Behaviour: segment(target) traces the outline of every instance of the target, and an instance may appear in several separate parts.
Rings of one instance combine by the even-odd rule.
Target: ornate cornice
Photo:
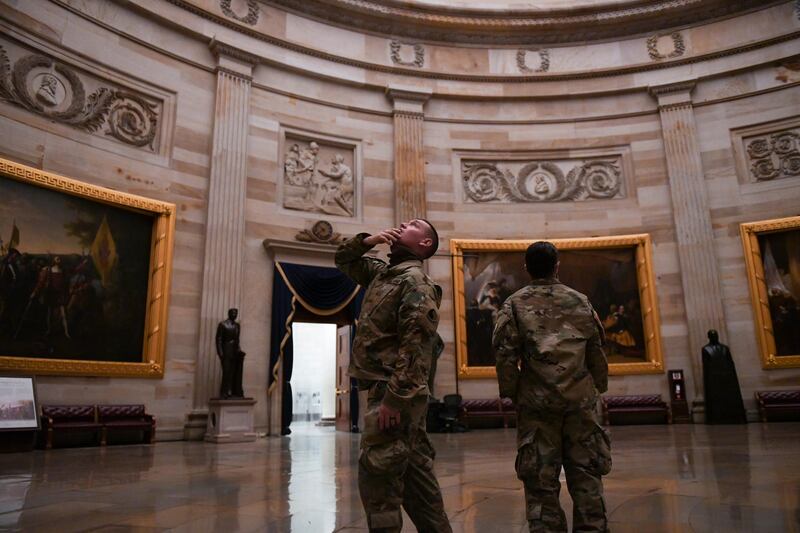
[[[231,57],[254,67],[260,63],[261,59],[258,55],[250,53],[234,46],[212,39],[209,44],[209,48],[216,57],[225,56]]]
[[[747,0],[630,0],[613,4],[552,9],[542,6],[532,9],[505,7],[501,10],[413,4],[400,0],[268,0],[283,8],[350,28],[356,28],[366,32],[432,41],[489,44],[545,44],[586,41],[652,32],[727,16],[744,11],[781,3],[781,1]]]
[[[702,62],[756,50],[800,38],[800,30],[775,37],[708,53],[665,61],[656,61],[626,66],[579,72],[568,72],[562,73],[552,72],[521,75],[464,74],[441,72],[374,63],[342,56],[286,41],[216,15],[198,7],[186,0],[164,0],[170,3],[206,19],[254,38],[285,49],[336,63],[377,72],[441,80],[497,83],[524,83],[540,81],[562,81],[599,78],[657,70]],[[770,1],[765,7],[781,2]]]

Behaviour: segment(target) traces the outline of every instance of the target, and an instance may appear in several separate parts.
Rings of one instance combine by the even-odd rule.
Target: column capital
[[[209,44],[209,48],[216,58],[217,62],[216,70],[220,71],[224,71],[234,76],[251,79],[254,68],[260,63],[260,57],[256,55],[226,43],[219,41],[213,37]]]
[[[667,108],[673,106],[688,105],[692,105],[692,98],[691,94],[696,84],[696,80],[688,80],[679,82],[648,87],[648,91],[653,97],[657,99],[659,108]]]
[[[386,95],[392,102],[394,106],[393,113],[417,114],[422,115],[423,113],[424,104],[429,100],[432,95],[432,90],[418,87],[395,85],[389,85],[386,89]]]

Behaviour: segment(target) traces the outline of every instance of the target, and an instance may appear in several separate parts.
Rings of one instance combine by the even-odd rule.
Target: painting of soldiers
[[[7,244],[0,255],[0,355],[56,359],[140,362],[142,358],[150,253],[153,221],[149,216],[79,198],[0,176],[0,196],[7,200],[0,205],[0,235]]]

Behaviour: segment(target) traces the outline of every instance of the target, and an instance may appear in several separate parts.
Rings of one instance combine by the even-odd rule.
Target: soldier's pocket
[[[537,431],[534,431],[523,439],[519,446],[515,463],[515,468],[518,479],[523,481],[539,475],[539,455],[537,447],[536,438]]]
[[[595,428],[590,438],[590,453],[590,457],[592,458],[591,467],[598,475],[605,475],[609,473],[612,467],[611,446],[610,437],[607,431],[599,425],[595,423]]]
[[[403,474],[407,466],[409,453],[409,446],[402,440],[398,439],[390,442],[368,446],[362,449],[359,460],[361,464],[370,474],[378,476],[399,476]]]

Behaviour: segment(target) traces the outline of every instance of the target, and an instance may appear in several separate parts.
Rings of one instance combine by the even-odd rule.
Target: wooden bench
[[[501,427],[508,428],[516,425],[516,411],[512,401],[509,399],[494,398],[492,399],[467,399],[462,401],[462,405],[465,423],[469,428],[482,427]]]
[[[602,402],[603,424],[608,425],[645,424],[668,424],[672,422],[670,408],[663,400],[661,395],[624,395],[622,396],[602,396]]]
[[[780,390],[776,391],[756,391],[754,395],[757,403],[759,413],[759,417],[762,422],[787,421],[800,421],[800,390]]]
[[[116,433],[125,430],[135,430],[143,432],[145,442],[154,443],[155,435],[155,418],[145,412],[145,406],[141,404],[133,405],[42,405],[42,431],[45,437],[44,445],[48,449],[52,448],[56,434],[78,434],[91,435],[94,444],[105,445],[109,432]]]

